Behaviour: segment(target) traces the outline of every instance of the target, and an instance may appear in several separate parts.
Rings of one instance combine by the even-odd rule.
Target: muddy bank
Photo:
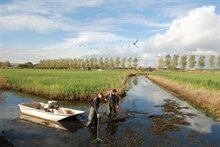
[[[219,121],[220,121],[220,107],[219,109],[220,103],[220,97],[217,93],[203,89],[196,89],[188,85],[184,84],[180,84],[167,79],[162,78],[151,75],[146,76],[152,81],[160,85],[161,86],[177,95],[177,96],[182,98],[188,101],[192,104],[201,109],[205,112],[212,115]]]
[[[97,94],[97,93],[101,92],[105,95],[106,95],[113,89],[108,89],[104,91],[98,91],[94,93],[86,93],[82,94],[78,93],[66,94],[56,93],[52,93],[49,91],[46,93],[43,91],[34,87],[27,87],[29,88],[15,86],[8,84],[2,74],[0,74],[0,89],[5,90],[12,90],[29,94],[42,97],[46,99],[60,100],[71,101],[86,102],[90,102]],[[117,90],[118,96],[123,97],[126,95],[126,92],[128,88],[128,82],[129,78],[138,75],[135,73],[131,73],[124,75],[124,78],[122,82],[120,87],[115,87]]]

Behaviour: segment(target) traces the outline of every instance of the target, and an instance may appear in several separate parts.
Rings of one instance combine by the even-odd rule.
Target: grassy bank
[[[160,85],[165,88],[173,92],[182,98],[183,98],[200,108],[206,112],[215,116],[217,118],[216,119],[220,120],[220,77],[219,73],[211,72],[160,72],[156,71],[158,72],[152,72],[149,76],[148,74],[149,79]]]
[[[171,80],[176,82],[181,83],[188,84],[196,88],[204,88],[209,90],[220,91],[220,73],[218,72],[160,72],[156,71],[158,72],[153,72],[153,75],[156,76]]]
[[[129,74],[131,74],[131,71],[119,70],[109,70],[99,71],[95,70],[91,71],[67,70],[53,70],[31,69],[1,69],[1,77],[2,81],[1,88],[7,89],[11,89],[20,91],[44,97],[50,99],[78,100],[88,100],[92,97],[98,92],[105,92],[113,88],[119,89],[119,94],[123,94],[125,89],[125,84]]]

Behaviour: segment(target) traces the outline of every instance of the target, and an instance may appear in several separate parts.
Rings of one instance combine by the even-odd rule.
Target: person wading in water
[[[103,97],[103,93],[100,93],[93,99],[92,104],[93,105],[91,105],[88,117],[88,122],[87,120],[86,126],[90,126],[92,125],[96,126],[97,124],[97,118],[99,118],[100,114],[99,116],[99,112],[98,109],[101,101]]]
[[[116,110],[119,106],[119,99],[117,95],[115,94],[117,93],[116,89],[113,89],[111,93],[106,96],[107,100],[109,104],[110,113],[109,113],[108,117],[111,119],[117,116],[117,111]]]

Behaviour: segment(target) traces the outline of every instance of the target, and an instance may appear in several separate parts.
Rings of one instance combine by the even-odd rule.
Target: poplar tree
[[[126,66],[126,57],[125,57],[121,59],[121,64],[120,65],[122,69],[123,67],[123,70]]]
[[[136,56],[133,60],[133,68],[136,69],[137,69],[138,65],[138,60]]]
[[[129,57],[127,61],[127,66],[128,68],[132,68],[132,57]]]
[[[104,63],[104,68],[108,69],[109,67],[109,58],[105,58]]]
[[[119,68],[118,67],[120,66],[120,58],[118,56],[115,61],[115,67]]]
[[[209,58],[209,67],[212,68],[214,67],[215,63],[215,56],[213,55],[212,54]]]
[[[220,55],[218,55],[218,56],[217,60],[218,58],[217,62],[217,66],[220,67]]]
[[[181,57],[180,62],[181,70],[184,71],[186,70],[187,60],[187,55],[186,57],[185,55]]]
[[[171,67],[171,56],[169,54],[165,56],[165,65],[167,68],[168,69],[172,68]]]
[[[171,68],[172,70],[176,70],[176,68],[178,65],[179,55],[173,55],[173,56],[171,64]]]
[[[98,63],[98,67],[100,68],[104,68],[104,64],[103,59],[104,58],[100,57]]]
[[[189,59],[188,63],[189,61],[189,65],[191,71],[195,66],[196,64],[195,58],[195,55],[190,55]]]
[[[113,58],[111,56],[110,61],[110,68],[114,69],[113,68],[115,67],[115,63]]]
[[[205,56],[203,55],[202,54],[199,58],[198,65],[200,68],[201,69],[203,69],[205,65]]]
[[[164,68],[164,60],[162,56],[161,58],[159,58],[157,65],[157,69],[159,70],[163,70]]]

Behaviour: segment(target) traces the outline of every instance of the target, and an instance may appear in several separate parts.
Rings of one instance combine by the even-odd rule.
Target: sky
[[[23,63],[29,61],[35,63],[42,59],[77,58],[98,57],[138,57],[140,66],[155,66],[158,58],[167,54],[174,54],[187,55],[191,54],[202,55],[220,54],[220,0],[129,0],[36,0],[0,0],[0,61],[8,60],[15,63]]]

